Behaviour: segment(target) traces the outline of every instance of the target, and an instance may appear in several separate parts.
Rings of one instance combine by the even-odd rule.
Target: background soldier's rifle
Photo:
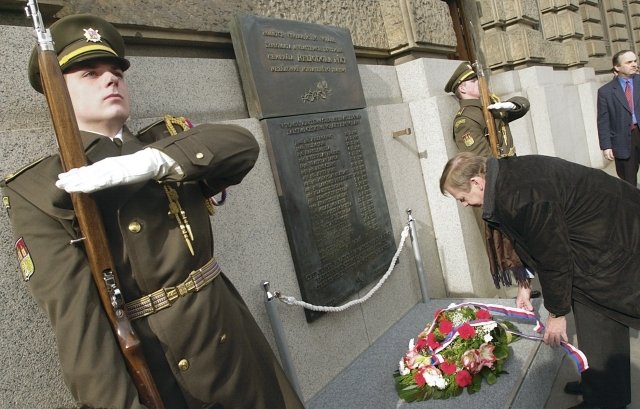
[[[131,325],[124,308],[124,300],[120,292],[118,279],[113,267],[113,262],[106,237],[105,229],[95,202],[88,194],[72,193],[71,198],[83,237],[83,243],[85,248],[93,279],[97,287],[101,302],[119,344],[123,356],[143,404],[150,409],[165,409],[143,355],[140,342]],[[36,0],[28,0],[26,10],[28,16],[32,17],[36,34],[38,38],[38,60],[42,85],[47,101],[58,145],[63,168],[67,171],[73,168],[85,166],[87,162],[72,104],[60,67],[49,30],[45,29]]]
[[[488,107],[492,102],[490,95],[488,84],[488,80],[481,60],[482,53],[480,52],[476,37],[475,29],[472,23],[469,22],[471,28],[470,32],[475,55],[475,60],[472,64],[476,73],[477,77],[483,116],[486,126],[492,154],[495,158],[499,156],[498,149],[498,134],[494,118]]]
[[[478,85],[482,107],[482,111],[486,126],[492,154],[495,158],[499,156],[498,149],[498,135],[494,116],[487,107],[492,103],[488,86],[488,82],[481,63],[478,58],[473,64],[478,80]]]

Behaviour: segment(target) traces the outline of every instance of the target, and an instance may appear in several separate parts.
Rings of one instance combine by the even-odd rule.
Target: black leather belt
[[[130,320],[134,320],[145,317],[172,306],[178,298],[185,296],[190,293],[195,293],[199,291],[214,280],[221,273],[221,269],[215,259],[212,258],[209,262],[199,269],[191,272],[186,280],[174,287],[166,287],[127,303],[126,304],[127,315]]]

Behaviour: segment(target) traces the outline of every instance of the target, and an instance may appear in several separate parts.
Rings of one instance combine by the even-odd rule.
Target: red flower
[[[472,378],[471,374],[467,371],[466,370],[462,370],[455,374],[455,381],[458,386],[462,388],[466,387],[472,383]]]
[[[443,310],[441,309],[437,309],[434,314],[434,319],[438,318],[438,317]]]
[[[476,314],[477,319],[487,319],[491,318],[490,312],[488,310],[484,309],[481,309],[477,311]]]
[[[455,363],[448,361],[446,361],[440,364],[440,370],[446,375],[450,375],[455,373],[457,368],[456,367]]]
[[[417,385],[418,386],[424,386],[426,383],[426,381],[423,375],[424,369],[425,368],[421,368],[414,374],[414,378]]]
[[[440,343],[435,339],[435,335],[432,331],[432,333],[429,333],[427,337],[427,345],[433,350],[435,350],[440,347]]]
[[[427,340],[424,338],[420,338],[417,343],[416,342],[415,349],[418,351],[420,351],[425,348],[428,344]]]
[[[472,326],[467,322],[466,322],[460,326],[457,331],[462,339],[468,339],[472,338],[475,334],[475,328]]]
[[[453,327],[453,325],[450,320],[444,319],[439,323],[439,329],[442,334],[446,336],[449,332],[450,333]]]

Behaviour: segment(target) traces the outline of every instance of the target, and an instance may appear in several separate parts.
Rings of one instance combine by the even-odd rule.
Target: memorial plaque
[[[267,147],[279,197],[302,298],[309,303],[319,305],[337,305],[386,272],[396,247],[368,120],[365,109],[268,119],[261,121],[267,140]],[[307,320],[312,321],[322,314],[305,309]]]
[[[300,289],[303,300],[316,305],[337,305],[386,272],[396,247],[367,115],[359,73],[349,31],[341,28],[247,15],[235,18],[230,29],[249,113],[261,121]],[[321,313],[305,309],[307,321],[315,320]]]
[[[312,113],[364,108],[365,101],[350,33],[347,29],[280,19],[244,15],[236,17],[231,24],[230,31],[250,116],[259,119]]]

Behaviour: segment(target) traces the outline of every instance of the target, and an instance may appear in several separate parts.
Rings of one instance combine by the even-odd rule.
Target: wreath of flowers
[[[496,383],[498,377],[506,372],[502,369],[509,355],[509,344],[519,337],[509,332],[518,330],[510,321],[495,321],[489,310],[481,307],[453,305],[446,309],[436,311],[433,322],[417,336],[417,341],[411,338],[408,350],[399,363],[399,368],[394,374],[397,392],[401,398],[408,402],[435,399],[445,399],[460,395],[466,387],[470,395],[480,390],[483,378],[490,385]]]

